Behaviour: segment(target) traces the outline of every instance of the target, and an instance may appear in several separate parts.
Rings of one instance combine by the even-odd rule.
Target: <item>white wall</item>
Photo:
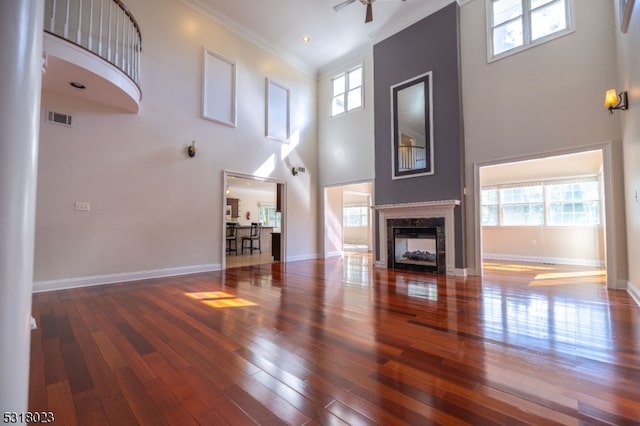
[[[371,53],[365,56],[345,61],[343,65],[321,76],[318,82],[318,106],[320,183],[324,186],[372,180],[374,176],[374,148],[373,57]],[[331,95],[331,78],[360,64],[364,66],[364,107],[333,118],[330,117]]]
[[[640,107],[640,53],[638,49],[640,42],[640,4],[636,2],[629,29],[625,35],[616,27],[618,54],[619,74],[617,82],[617,90],[627,90],[629,94],[629,110],[625,112],[616,112],[622,123],[621,127],[624,155],[624,198],[626,202],[626,223],[629,261],[629,290],[640,305],[640,251]],[[611,0],[605,3],[619,4],[617,0]]]
[[[342,187],[329,187],[324,189],[324,226],[323,251],[325,257],[337,256],[342,254],[343,244],[343,198]]]
[[[486,42],[485,0],[474,0],[461,7],[461,38],[463,105],[465,140],[467,204],[469,211],[467,222],[468,257],[471,270],[479,268],[475,263],[475,238],[476,234],[474,200],[474,164],[479,164],[576,149],[619,139],[617,119],[609,116],[603,106],[604,91],[615,82],[615,69],[610,65],[616,61],[615,49],[614,12],[611,3],[598,0],[573,0],[576,32],[492,63],[487,63]],[[616,265],[621,276],[626,274],[626,257],[623,234],[618,252],[622,260]],[[617,199],[614,204],[619,210],[621,205]]]
[[[222,263],[223,213],[223,170],[287,181],[288,231],[287,253],[290,258],[317,257],[317,233],[307,231],[318,227],[318,182],[316,104],[316,80],[257,47],[208,18],[173,0],[127,0],[127,6],[139,23],[142,31],[142,102],[138,115],[124,114],[99,105],[50,93],[44,93],[43,107],[73,114],[74,128],[66,128],[43,123],[41,127],[35,258],[35,281],[66,280],[81,277],[97,277],[141,271],[168,271],[190,269],[215,269]],[[213,50],[237,63],[237,129],[200,119],[202,46]],[[264,138],[265,80],[267,76],[291,89],[291,145]],[[292,164],[306,166],[307,173],[293,180],[289,169]],[[192,160],[185,155],[185,148],[193,140],[198,141],[198,153]],[[74,201],[91,202],[90,212],[74,212]]]
[[[555,227],[543,226],[539,227],[497,226],[484,226],[482,230],[482,245],[483,259],[491,259],[545,263],[593,266],[604,266],[604,229],[600,227]]]

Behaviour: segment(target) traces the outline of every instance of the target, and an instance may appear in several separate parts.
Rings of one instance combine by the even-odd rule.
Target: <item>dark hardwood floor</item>
[[[374,269],[368,256],[327,259],[235,268],[226,271],[35,294],[33,308],[39,327],[32,335],[30,411],[52,411],[59,425],[221,425],[338,424],[367,425],[487,424],[638,425],[640,421],[640,310],[624,291],[609,291],[603,285],[603,274],[580,270],[511,270],[509,265],[487,264],[484,277],[459,278]]]

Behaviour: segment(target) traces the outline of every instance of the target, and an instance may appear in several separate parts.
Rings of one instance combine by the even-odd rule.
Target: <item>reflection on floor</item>
[[[606,285],[606,269],[601,267],[550,264],[519,262],[497,261],[485,261],[483,264],[483,272],[485,277],[503,277],[508,276],[515,282],[521,282],[533,287],[566,285],[586,283],[592,284],[596,283]]]
[[[234,255],[230,255],[226,256],[226,267],[229,268],[245,266],[254,265],[260,265],[274,263],[273,258],[270,252],[265,254],[264,250],[262,254],[258,253],[248,254],[249,253]]]

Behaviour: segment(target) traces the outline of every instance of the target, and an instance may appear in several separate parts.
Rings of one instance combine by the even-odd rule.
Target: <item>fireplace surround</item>
[[[460,200],[442,200],[442,201],[381,205],[373,207],[379,213],[378,230],[380,252],[379,259],[375,261],[376,267],[384,268],[397,267],[393,262],[392,257],[395,257],[394,242],[394,228],[416,231],[418,229],[434,228],[436,233],[437,268],[435,272],[450,275],[455,275],[455,241],[454,208],[460,204]]]

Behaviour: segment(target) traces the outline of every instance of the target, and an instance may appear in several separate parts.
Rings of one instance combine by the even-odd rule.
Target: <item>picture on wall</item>
[[[236,64],[220,55],[204,47],[203,52],[202,91],[202,118],[232,127],[236,127]]]
[[[284,86],[267,78],[266,81],[266,117],[265,121],[266,127],[266,137],[278,140],[282,142],[288,142],[290,135],[290,90]]]

